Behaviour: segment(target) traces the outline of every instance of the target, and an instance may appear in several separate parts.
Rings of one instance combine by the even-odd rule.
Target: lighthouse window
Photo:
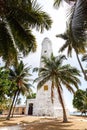
[[[45,49],[44,53],[48,52],[46,51]]]
[[[48,90],[48,85],[44,85],[44,91]]]

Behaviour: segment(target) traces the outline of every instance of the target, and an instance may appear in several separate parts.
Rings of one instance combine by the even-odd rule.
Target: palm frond
[[[40,89],[49,79],[49,77],[47,77],[43,79],[38,83],[37,88],[38,89]]]
[[[68,85],[70,84],[65,83],[66,85],[66,87],[68,91],[73,93],[74,95],[75,91],[72,86]],[[77,86],[77,88],[78,88],[78,87]]]
[[[21,93],[24,94],[28,92],[29,92],[30,87],[32,87],[32,84],[29,82],[31,82],[30,78],[31,74],[29,73],[30,67],[26,67],[23,62],[24,61],[20,61],[20,64],[19,62],[17,66],[13,66],[13,68],[8,69],[10,70],[9,77],[11,81],[15,81],[16,85],[16,89],[20,90]]]
[[[67,41],[59,50],[59,52],[63,52],[67,47],[68,46]]]
[[[40,29],[41,33],[44,29],[44,28],[48,30],[49,29],[51,28],[52,21],[50,16],[46,13],[43,11],[42,10],[40,6],[39,5],[36,0],[32,0],[31,6],[26,3],[24,7],[24,4],[23,7],[18,6],[20,7],[19,8],[17,7],[12,8],[12,11],[10,15],[15,18],[19,21],[20,21],[20,22],[23,26],[28,25],[26,26],[27,28],[27,29],[31,27],[34,28],[35,28],[39,31]]]
[[[71,2],[75,2],[77,0],[54,0],[54,4],[52,5],[56,8],[59,8],[61,4],[61,3],[65,1],[66,3],[71,4]]]
[[[35,38],[31,33],[31,31],[27,31],[29,32],[25,31],[25,29],[21,26],[20,25],[14,18],[10,17],[11,18],[7,18],[7,19],[9,23],[9,25],[11,29],[13,36],[15,40],[15,43],[19,50],[26,54],[31,51],[35,51],[36,47],[36,42]]]
[[[87,61],[87,54],[85,54],[84,56],[83,54],[82,61]]]
[[[7,27],[7,24],[5,23],[0,23],[0,56],[2,56],[3,60],[4,60],[8,63],[6,64],[10,64],[11,62],[11,64],[15,62],[17,62],[17,54],[18,54],[16,49],[14,45],[14,42],[11,36]]]
[[[60,4],[61,4],[62,0],[54,0],[54,4],[52,5],[56,8],[59,8]]]
[[[86,16],[87,10],[87,0],[77,0],[74,13],[73,16],[72,22],[71,25],[73,26],[71,26],[73,37],[76,42],[81,43],[82,41],[82,43],[86,42],[87,44],[87,14]]]
[[[36,66],[34,69],[33,67],[33,72],[38,72],[39,70],[38,66],[37,68]]]
[[[63,34],[59,34],[55,36],[61,38],[63,38],[61,39],[67,40],[68,38],[67,34],[65,33]]]

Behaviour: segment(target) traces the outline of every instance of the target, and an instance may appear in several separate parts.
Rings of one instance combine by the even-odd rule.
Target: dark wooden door
[[[29,104],[28,115],[32,115],[33,113],[33,104],[31,103]]]

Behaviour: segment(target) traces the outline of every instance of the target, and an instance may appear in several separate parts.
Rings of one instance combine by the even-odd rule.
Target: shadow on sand
[[[56,120],[49,119],[45,120],[47,119],[43,120],[45,119],[42,120],[33,122],[29,124],[28,122],[28,125],[24,126],[23,125],[23,130],[66,130],[69,128],[71,128],[69,127],[73,125],[72,122],[64,123],[59,120],[55,119]],[[71,129],[69,129],[69,130],[70,130]]]

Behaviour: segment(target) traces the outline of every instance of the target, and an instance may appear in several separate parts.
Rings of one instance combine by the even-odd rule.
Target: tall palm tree
[[[12,111],[13,106],[15,101],[17,101],[19,94],[22,93],[23,95],[29,92],[29,90],[32,85],[29,83],[30,79],[29,77],[32,75],[29,73],[30,67],[26,67],[21,60],[20,62],[16,67],[15,65],[13,69],[10,69],[10,73],[9,76],[10,80],[14,81],[16,85],[16,89],[15,89],[12,103],[10,108],[9,113],[7,117],[7,119],[9,119]]]
[[[66,87],[69,91],[74,93],[74,88],[73,88],[74,86],[77,90],[78,88],[78,84],[80,84],[80,81],[77,76],[80,76],[80,74],[78,70],[74,67],[71,67],[68,63],[67,65],[63,65],[63,61],[65,58],[65,56],[64,55],[60,55],[60,56],[55,57],[54,58],[53,53],[50,58],[42,57],[42,62],[44,63],[44,67],[42,68],[38,68],[39,70],[39,77],[35,79],[35,81],[39,81],[37,88],[38,86],[38,88],[42,87],[49,79],[52,83],[51,88],[51,92],[55,86],[57,89],[59,97],[58,95],[58,97],[62,107],[63,111],[63,122],[67,122],[68,121],[65,108],[63,99],[62,94],[63,87]],[[34,71],[37,70],[35,67]],[[65,86],[62,86],[63,85]]]
[[[47,31],[50,27],[51,28],[52,21],[49,15],[43,11],[42,10],[40,6],[38,4],[36,0],[8,0],[0,0],[0,56],[2,56],[3,60],[6,61],[7,65],[12,63],[15,61],[17,61],[17,54],[20,52],[22,52],[23,56],[27,55],[30,51],[35,51],[36,49],[36,40],[34,35],[33,35],[31,30],[34,28],[37,30],[42,32],[45,28]]]
[[[84,54],[86,51],[86,47],[87,45],[84,43],[83,43],[79,45],[79,43],[75,41],[72,35],[71,29],[69,24],[69,26],[67,28],[66,32],[63,34],[56,35],[56,37],[59,37],[65,40],[65,44],[59,49],[59,52],[63,52],[66,48],[67,49],[67,53],[68,57],[71,57],[72,55],[72,50],[74,50],[79,64],[83,74],[84,74],[84,77],[87,81],[87,77],[82,65],[80,59],[79,58],[79,54]]]

